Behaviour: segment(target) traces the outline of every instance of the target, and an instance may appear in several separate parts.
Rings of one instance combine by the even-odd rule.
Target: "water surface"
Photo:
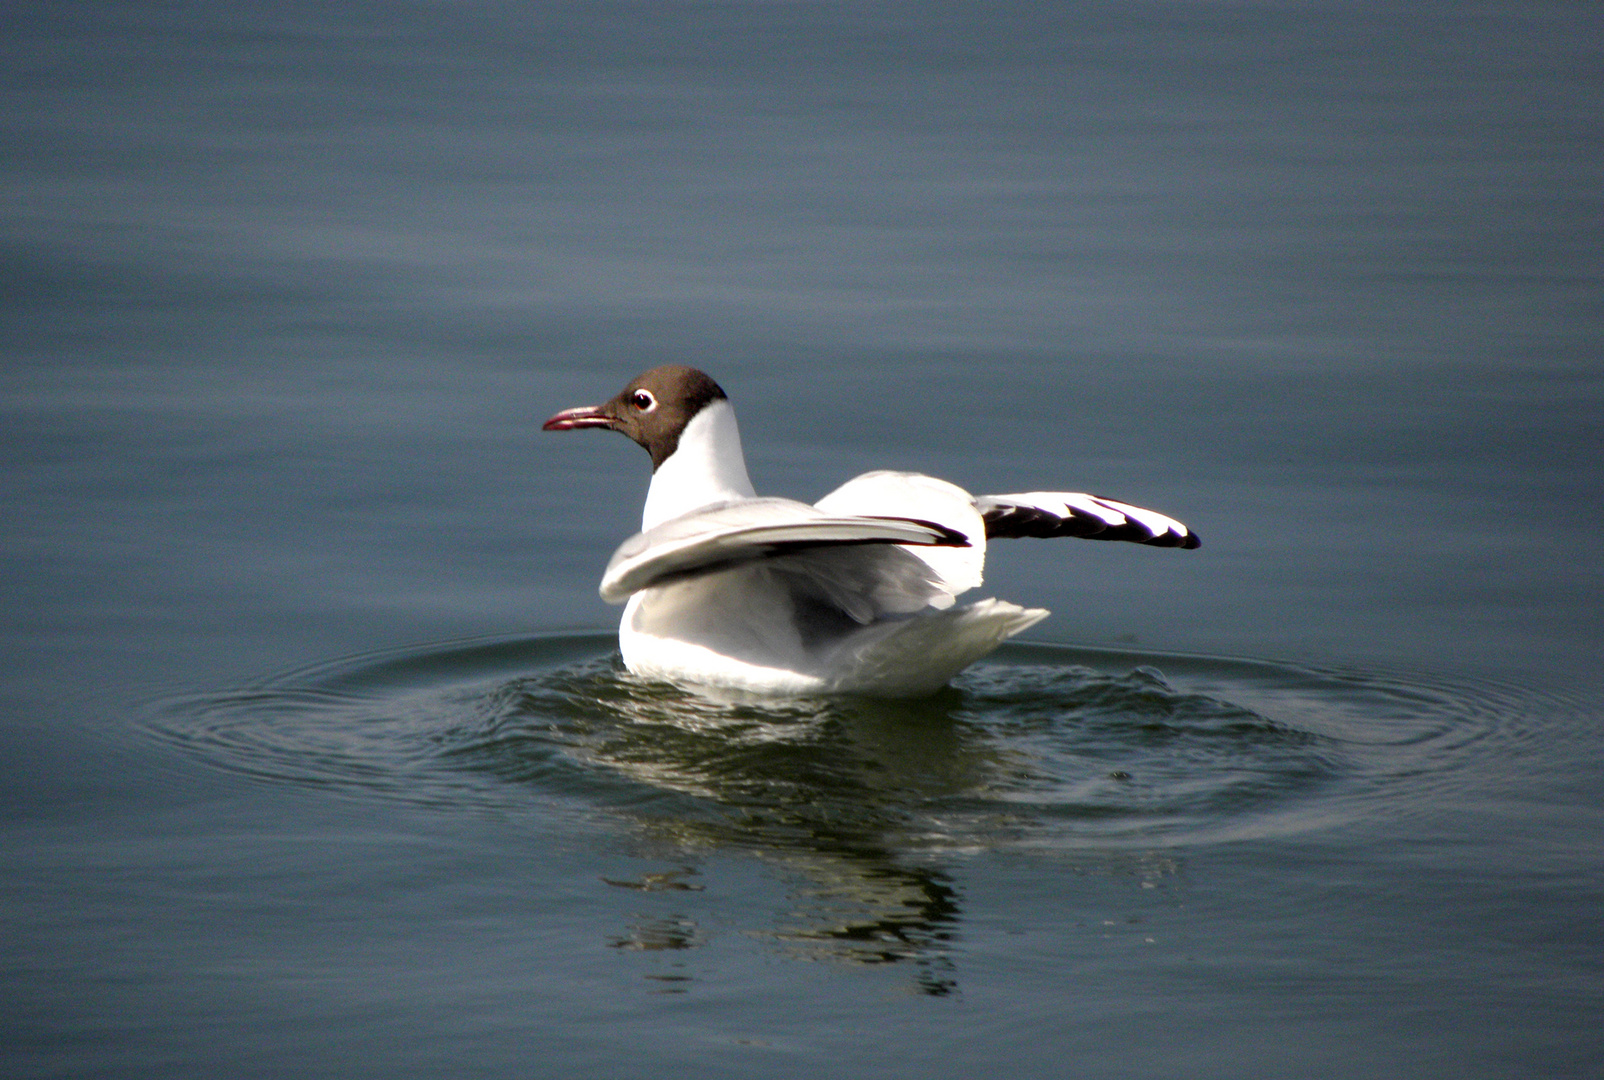
[[[1496,4],[1442,12],[1377,4],[403,3],[64,5],[19,9],[1,46],[0,469],[0,843],[0,1056],[7,1076],[549,1075],[862,1076],[1595,1076],[1600,1058],[1601,731],[1601,145],[1600,16],[1582,4]],[[1205,538],[1196,553],[1060,541],[993,546],[986,591],[1055,615],[924,702],[720,700],[641,683],[619,669],[595,584],[609,551],[636,527],[648,462],[621,438],[540,435],[539,422],[663,361],[707,367],[735,400],[759,489],[811,500],[868,468],[916,468],[981,491],[1080,488],[1173,513]]]

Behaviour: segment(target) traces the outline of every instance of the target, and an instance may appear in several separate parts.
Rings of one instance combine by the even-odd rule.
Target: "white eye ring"
[[[631,396],[631,403],[639,412],[648,413],[657,408],[657,401],[651,393],[643,389],[638,389]]]

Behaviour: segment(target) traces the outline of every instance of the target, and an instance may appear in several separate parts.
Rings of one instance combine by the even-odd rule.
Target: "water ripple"
[[[1319,829],[1374,813],[1398,813],[1462,784],[1489,755],[1517,753],[1546,705],[1517,688],[1253,661],[1030,645],[1010,645],[932,698],[916,702],[710,697],[641,681],[620,668],[609,637],[585,635],[480,641],[362,657],[290,673],[238,691],[158,701],[144,715],[147,731],[219,766],[260,778],[443,807],[524,811],[558,803],[632,820],[682,845],[850,853],[1167,846]]]

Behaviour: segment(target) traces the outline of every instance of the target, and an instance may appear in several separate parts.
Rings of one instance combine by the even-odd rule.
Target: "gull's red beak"
[[[584,428],[612,428],[615,420],[600,406],[584,406],[564,410],[553,416],[543,424],[542,431],[560,431]]]

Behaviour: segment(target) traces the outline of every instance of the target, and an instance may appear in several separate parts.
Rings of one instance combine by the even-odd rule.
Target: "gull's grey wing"
[[[964,534],[932,522],[906,518],[831,515],[801,503],[780,499],[754,499],[694,512],[629,538],[616,550],[604,573],[599,590],[603,600],[620,604],[632,594],[668,579],[715,570],[761,559],[822,548],[861,545],[968,546]]]

